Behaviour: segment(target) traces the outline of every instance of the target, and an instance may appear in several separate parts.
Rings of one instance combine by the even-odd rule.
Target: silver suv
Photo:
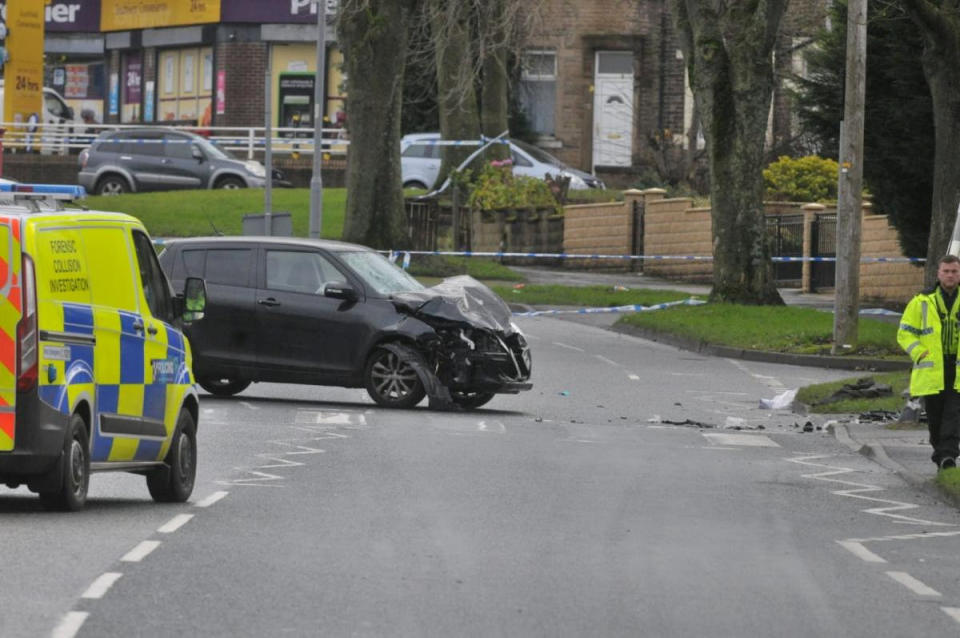
[[[101,134],[79,156],[80,169],[78,182],[90,192],[100,195],[113,195],[128,192],[187,189],[263,187],[265,183],[265,168],[259,162],[239,160],[202,136],[169,128],[150,127],[108,131]],[[289,186],[278,169],[273,169],[273,186]]]

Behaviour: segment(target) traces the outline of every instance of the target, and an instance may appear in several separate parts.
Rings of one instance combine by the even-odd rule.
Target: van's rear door
[[[21,249],[19,220],[10,218],[0,217],[0,452],[13,450],[15,441],[15,418],[17,358],[16,340],[17,336],[17,325],[22,315],[21,282]]]

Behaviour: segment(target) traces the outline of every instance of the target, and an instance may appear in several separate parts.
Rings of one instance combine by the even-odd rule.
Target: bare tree
[[[406,53],[408,24],[416,4],[416,0],[341,0],[338,27],[339,41],[344,53],[347,91],[346,112],[350,143],[347,171],[347,196],[343,236],[345,240],[383,249],[403,248],[408,241],[403,205],[399,149],[404,59]]]
[[[924,44],[922,62],[924,74],[932,96],[935,134],[932,206],[925,272],[925,281],[929,284],[935,282],[939,258],[946,254],[960,197],[960,155],[956,152],[960,144],[960,3],[956,0],[899,0],[906,11],[918,26],[922,34]]]
[[[765,136],[774,83],[772,52],[788,0],[672,0],[678,31],[697,107],[701,116],[708,152],[712,204],[713,276],[712,300],[752,304],[783,304],[777,289],[765,228],[762,174]]]

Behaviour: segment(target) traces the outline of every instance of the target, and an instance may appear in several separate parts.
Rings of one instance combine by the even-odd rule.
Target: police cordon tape
[[[713,256],[675,255],[631,255],[555,253],[516,252],[494,251],[427,251],[405,250],[384,251],[392,262],[396,261],[398,255],[403,255],[404,269],[409,265],[409,256],[414,255],[512,258],[588,259],[643,260],[652,260],[713,261]],[[925,263],[927,258],[893,257],[865,257],[859,260],[863,263]],[[774,263],[807,262],[837,262],[837,257],[799,257],[782,256],[770,258]]]
[[[613,307],[601,307],[570,309],[562,309],[540,310],[511,313],[515,316],[531,317],[545,315],[576,314],[598,314],[654,311],[674,306],[683,305],[688,305],[693,306],[706,304],[706,301],[692,298],[689,299],[663,303],[650,306],[636,305],[638,304]]]

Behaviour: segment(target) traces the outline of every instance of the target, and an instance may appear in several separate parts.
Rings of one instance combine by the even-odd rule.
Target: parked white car
[[[418,188],[429,190],[437,186],[436,181],[441,166],[442,146],[435,143],[441,139],[440,133],[420,133],[405,135],[401,141],[401,162],[402,180],[404,188]],[[544,179],[548,173],[554,176],[570,176],[570,189],[605,188],[603,182],[591,174],[570,167],[540,148],[518,140],[509,140],[514,174]],[[466,147],[473,150],[477,147]]]

